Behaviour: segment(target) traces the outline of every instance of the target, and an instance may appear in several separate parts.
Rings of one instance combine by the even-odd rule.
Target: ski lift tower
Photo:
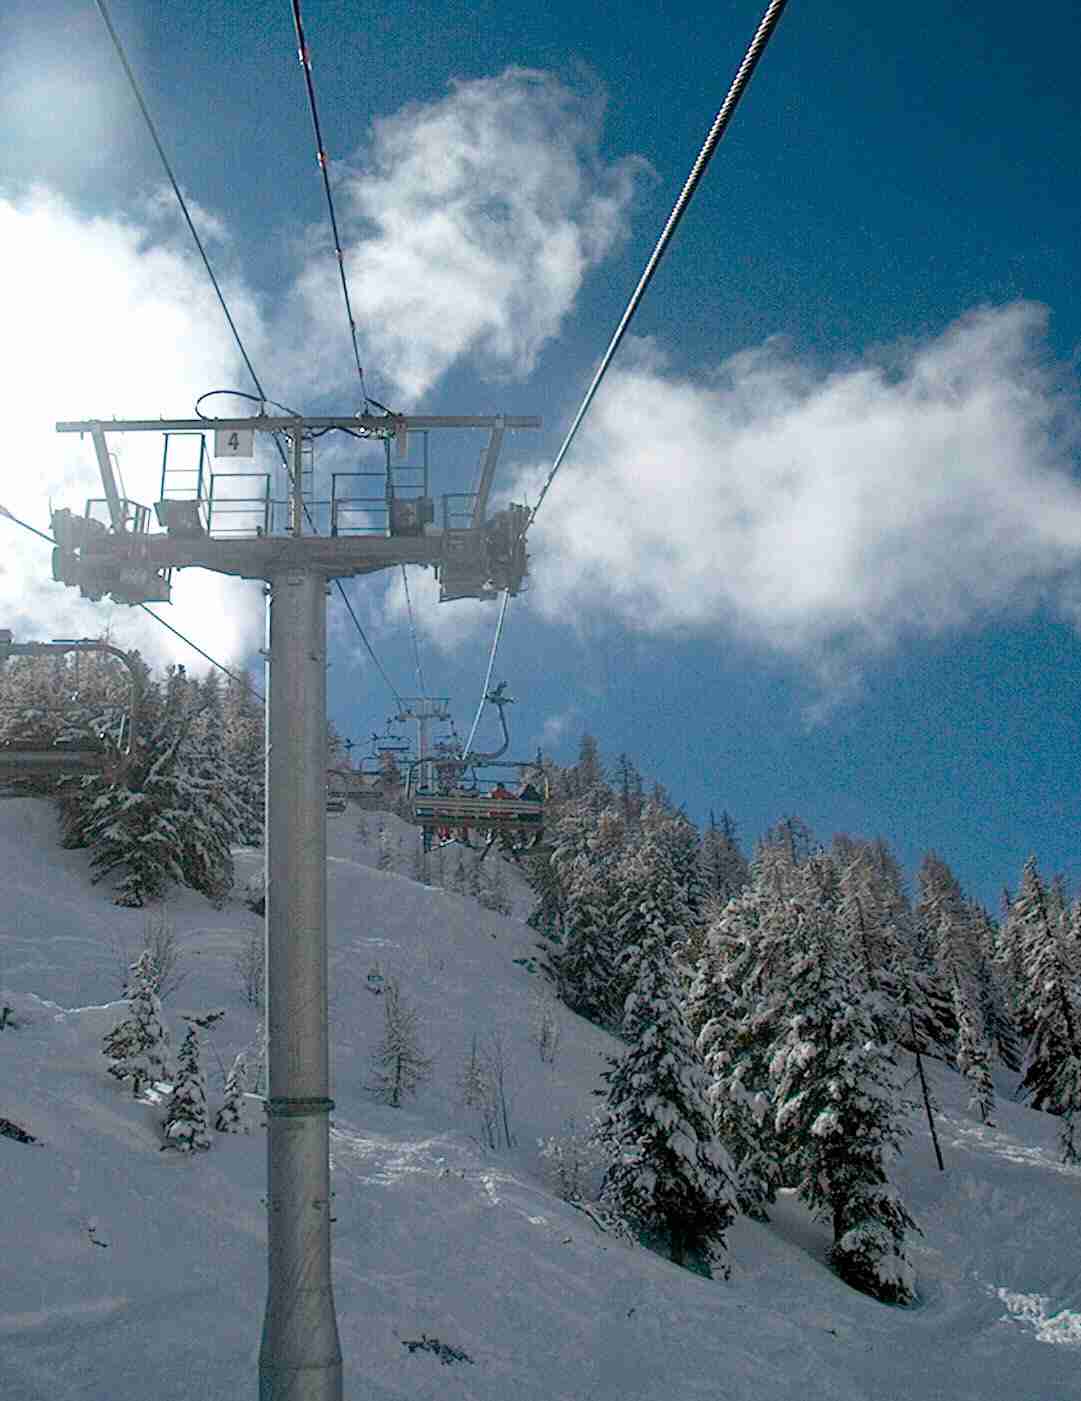
[[[430,788],[433,782],[433,762],[431,758],[430,731],[432,720],[443,722],[450,719],[449,698],[441,697],[402,698],[401,709],[394,718],[398,722],[413,720],[417,723],[418,741],[417,755],[420,762],[421,783]]]
[[[326,927],[326,594],[330,578],[362,575],[400,564],[428,564],[437,570],[442,600],[518,593],[525,581],[527,507],[512,505],[489,517],[486,505],[505,431],[541,427],[537,417],[270,416],[246,418],[60,422],[56,431],[91,436],[106,496],[87,503],[84,514],[55,510],[53,577],[95,600],[107,595],[125,605],[169,600],[173,569],[202,568],[268,584],[266,902],[268,1022],[268,1292],[259,1365],[261,1401],[342,1401],[342,1368],[330,1270],[329,1090]],[[438,515],[428,480],[427,434],[444,428],[484,430],[489,434],[477,492],[443,494]],[[161,487],[155,509],[159,530],[151,530],[150,509],[122,497],[109,455],[108,434],[164,434]],[[329,499],[314,500],[313,450],[316,437],[331,429],[385,442],[384,469],[332,474]],[[286,498],[275,500],[270,472],[213,469],[213,460],[253,458],[255,435],[276,435],[287,440],[288,486]],[[409,435],[420,433],[425,452],[420,468],[408,466]]]

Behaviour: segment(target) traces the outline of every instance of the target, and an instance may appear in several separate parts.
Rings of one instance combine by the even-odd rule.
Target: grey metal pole
[[[433,786],[434,777],[431,763],[427,762],[429,750],[429,737],[430,715],[426,709],[422,708],[419,712],[417,718],[418,734],[418,757],[422,762],[420,770],[424,784],[430,790]]]
[[[267,859],[267,956],[269,1069],[268,1116],[268,1293],[259,1363],[259,1401],[342,1401],[342,1360],[332,1291],[330,1261],[329,1086],[326,909],[325,723],[326,577],[315,570],[289,570],[270,579],[270,652]]]
[[[303,429],[302,422],[298,422],[293,432],[291,440],[292,454],[291,483],[291,526],[292,534],[298,538],[303,534]]]

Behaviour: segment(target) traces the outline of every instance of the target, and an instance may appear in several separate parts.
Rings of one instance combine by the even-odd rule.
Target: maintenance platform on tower
[[[343,417],[275,417],[262,413],[245,418],[59,422],[56,431],[91,435],[106,496],[88,501],[82,516],[64,508],[53,512],[54,577],[95,601],[107,595],[125,604],[169,601],[172,569],[200,567],[245,578],[268,579],[294,567],[326,573],[327,578],[364,574],[400,564],[428,565],[437,571],[441,601],[517,594],[526,584],[528,507],[513,504],[489,514],[489,499],[506,431],[541,427],[537,416],[418,416],[361,414]],[[151,530],[151,507],[129,500],[118,483],[107,436],[148,431],[164,434],[159,496],[152,509],[159,529]],[[431,494],[428,434],[437,429],[481,429],[488,433],[472,491]],[[365,457],[363,469],[331,472],[321,499],[315,494],[315,441],[334,431],[383,444],[383,464]],[[281,455],[286,491],[276,495],[272,483],[283,474],[245,468],[259,433],[272,435]]]

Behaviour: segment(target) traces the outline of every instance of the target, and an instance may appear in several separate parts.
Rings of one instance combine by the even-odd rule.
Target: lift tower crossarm
[[[403,430],[407,432],[438,428],[517,429],[541,428],[542,422],[540,416],[417,416],[360,414],[340,417],[275,417],[259,415],[236,418],[201,418],[182,420],[98,420],[57,422],[56,431],[62,433],[87,433],[165,431],[169,432],[254,429],[260,431],[280,432],[293,431],[299,425],[305,429],[332,428],[368,432],[378,435],[395,436]]]
[[[84,546],[84,559],[123,561],[153,569],[182,568],[202,568],[249,579],[268,579],[272,573],[291,567],[320,569],[329,578],[368,573],[403,563],[423,565],[437,564],[443,556],[440,537],[396,538],[275,535],[249,539],[177,538],[163,533],[143,536],[103,537]]]

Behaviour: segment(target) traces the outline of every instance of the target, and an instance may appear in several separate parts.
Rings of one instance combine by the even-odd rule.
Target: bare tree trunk
[[[941,1152],[927,1083],[924,1072],[913,1016],[910,1009],[910,1022],[913,1038],[917,1069],[920,1080],[925,1108],[938,1165],[940,1171],[944,1171],[944,1164]]]

